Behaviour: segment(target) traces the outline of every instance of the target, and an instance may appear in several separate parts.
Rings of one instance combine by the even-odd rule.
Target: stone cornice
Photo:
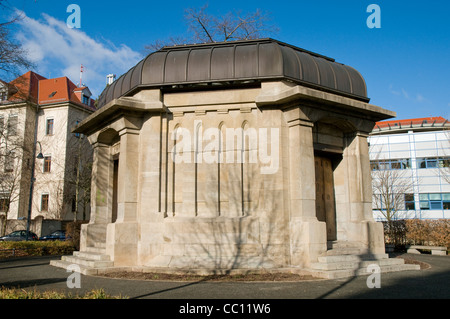
[[[161,101],[152,101],[146,102],[132,98],[126,97],[121,97],[121,98],[112,100],[112,101],[88,117],[72,130],[73,133],[82,133],[88,135],[99,128],[104,126],[105,122],[113,120],[116,114],[129,112],[132,113],[163,113],[167,112],[167,109]]]
[[[284,88],[264,90],[264,86],[260,94],[256,99],[256,103],[258,107],[277,106],[284,105],[303,100],[322,105],[329,105],[335,107],[357,111],[365,114],[377,120],[389,119],[396,116],[396,113],[371,104],[338,95],[302,86],[297,85],[293,86],[285,86]]]

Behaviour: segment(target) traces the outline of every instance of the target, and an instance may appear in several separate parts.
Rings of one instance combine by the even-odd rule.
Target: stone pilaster
[[[135,264],[137,260],[137,250],[139,235],[139,230],[137,216],[137,208],[138,188],[139,180],[138,176],[139,166],[139,130],[129,128],[125,128],[119,131],[120,141],[120,151],[118,177],[118,214],[116,222],[108,225],[107,232],[107,252],[114,261],[115,266],[123,266]]]
[[[312,129],[313,123],[300,119],[289,122],[289,139],[290,203],[290,221],[291,265],[301,267],[308,267],[311,262],[315,262],[320,254],[326,251],[326,223],[318,221],[316,217],[315,196],[315,168]]]
[[[110,146],[97,142],[93,143],[93,144],[93,162],[91,188],[91,216],[89,224],[82,225],[80,237],[80,250],[84,251],[89,246],[93,246],[97,242],[105,242],[106,238],[106,229],[107,223],[111,222],[112,206],[112,180],[111,176],[113,167],[110,160]]]
[[[383,228],[382,224],[374,221],[372,211],[372,184],[368,149],[367,134],[358,132],[346,137],[347,145],[344,151],[343,159],[339,166],[335,171],[335,175],[339,189],[337,196],[337,200],[341,203],[337,210],[338,226],[338,239],[359,242],[363,244],[371,253],[384,253],[384,241]],[[340,238],[339,233],[342,235]]]

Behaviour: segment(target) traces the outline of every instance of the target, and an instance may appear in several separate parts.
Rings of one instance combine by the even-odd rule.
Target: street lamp
[[[44,159],[44,157],[42,153],[42,148],[40,142],[36,142],[39,143],[40,147],[40,152],[37,156],[36,158],[39,159]]]
[[[30,185],[29,204],[28,209],[27,226],[26,237],[26,241],[28,241],[29,237],[30,226],[31,220],[31,212],[33,193],[35,177],[35,168],[36,158],[39,159],[44,159],[44,157],[42,153],[42,147],[40,142],[36,141],[34,144],[33,149],[33,156],[32,160],[31,177]],[[36,157],[36,145],[39,144],[40,150],[39,154]]]

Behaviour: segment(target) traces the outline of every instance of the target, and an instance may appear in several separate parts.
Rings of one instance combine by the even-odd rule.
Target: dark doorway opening
[[[114,165],[113,172],[113,187],[112,216],[112,223],[116,222],[117,218],[118,204],[118,181],[119,163],[119,159],[115,159],[113,162],[113,167]]]
[[[334,189],[333,166],[333,162],[331,158],[321,155],[315,154],[315,168],[316,190],[316,216],[319,221],[326,223],[327,235],[327,241],[333,241],[337,240],[336,219],[335,198]]]

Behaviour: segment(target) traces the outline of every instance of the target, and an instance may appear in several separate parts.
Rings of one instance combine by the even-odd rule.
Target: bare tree
[[[389,224],[394,220],[404,217],[402,214],[406,209],[405,203],[409,200],[414,202],[414,184],[412,178],[410,178],[405,170],[388,168],[372,169],[372,177],[373,181],[372,185],[373,189],[373,202],[374,208],[380,212]]]
[[[87,220],[87,211],[90,201],[91,185],[92,163],[92,149],[90,145],[82,134],[77,134],[70,140],[70,147],[71,153],[66,162],[65,180],[67,184],[67,190],[65,196],[66,203],[70,203],[72,206],[72,211],[74,215],[74,222],[79,219],[78,214],[82,212],[82,220]]]
[[[3,123],[3,118],[1,118],[0,133],[0,214],[3,220],[1,233],[4,235],[6,231],[8,216],[12,204],[20,199],[20,187],[22,182],[23,172],[23,166],[25,161],[31,154],[31,150],[20,135],[15,131],[17,124],[5,126]]]
[[[12,26],[24,17],[19,13],[14,13],[14,16],[9,21],[1,22],[0,25],[0,71],[9,75],[17,76],[22,69],[29,69],[33,68],[33,64],[27,56],[28,52],[23,48],[21,44],[14,39],[12,35]],[[1,10],[6,12],[12,10],[6,0],[0,0],[0,6]]]
[[[278,28],[274,25],[270,24],[270,15],[258,9],[253,12],[244,13],[240,11],[229,12],[224,15],[217,16],[207,13],[208,5],[205,5],[199,9],[189,8],[185,10],[184,19],[188,27],[188,37],[172,37],[165,41],[161,40],[157,40],[145,48],[153,51],[167,45],[179,45],[191,42],[198,43],[208,43],[255,39],[267,36],[278,31]]]

